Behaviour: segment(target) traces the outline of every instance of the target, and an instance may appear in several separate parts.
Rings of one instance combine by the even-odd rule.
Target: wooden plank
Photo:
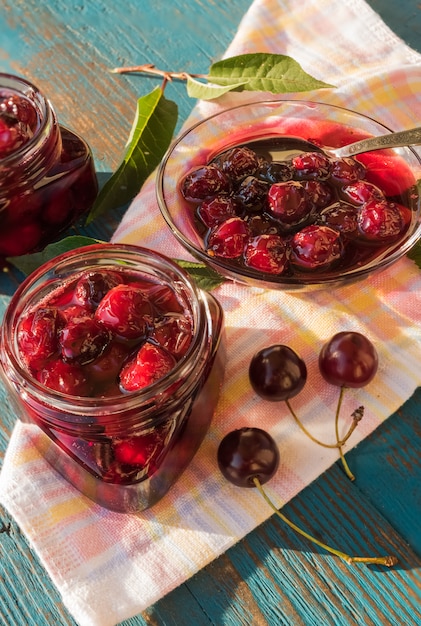
[[[356,482],[361,492],[388,520],[393,526],[408,542],[416,553],[421,557],[421,498],[420,494],[421,472],[420,454],[421,446],[421,389],[417,389],[415,393],[395,415],[387,420],[381,427],[349,453],[347,457],[348,461],[355,471],[357,477]]]
[[[371,554],[388,553],[390,549],[400,558],[400,565],[391,570],[376,566],[348,565],[318,548],[296,534],[274,517],[225,554],[186,583],[205,614],[211,616],[214,624],[266,624],[318,626],[323,623],[338,626],[360,623],[371,625],[416,624],[420,607],[421,559],[408,545],[405,538],[401,537],[355,485],[351,485],[339,467],[335,466],[283,508],[283,512],[293,521],[334,546],[351,553]],[[152,623],[171,624],[171,616],[183,610],[176,590],[145,613]]]
[[[414,49],[421,53],[421,8],[419,2],[409,1],[394,2],[393,0],[369,0],[368,4],[380,15],[385,23],[400,37],[409,45]]]
[[[6,511],[0,505],[0,625],[9,626],[72,626],[76,624],[62,604],[59,594],[40,563],[38,558],[33,552],[15,522],[11,519]]]

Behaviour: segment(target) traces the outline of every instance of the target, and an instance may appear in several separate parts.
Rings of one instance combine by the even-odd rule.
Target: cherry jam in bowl
[[[416,151],[408,147],[373,151],[350,158],[336,158],[324,153],[323,148],[337,148],[367,137],[386,134],[391,131],[376,120],[343,108],[314,102],[278,100],[246,104],[215,114],[191,127],[171,145],[158,170],[156,191],[161,213],[175,236],[191,254],[229,279],[254,286],[274,289],[307,291],[346,285],[385,268],[405,255],[415,244],[421,235],[420,201],[416,183],[421,175],[421,160]]]
[[[122,512],[136,512],[150,507],[164,496],[190,462],[207,432],[217,403],[225,362],[222,308],[212,296],[200,290],[177,264],[164,256],[146,249],[127,245],[97,244],[64,254],[45,264],[24,281],[11,300],[3,321],[0,347],[1,371],[20,419],[28,424],[34,444],[56,470],[85,495],[106,508]]]

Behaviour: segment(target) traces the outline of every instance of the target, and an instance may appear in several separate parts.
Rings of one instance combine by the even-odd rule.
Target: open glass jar
[[[97,194],[98,187],[91,150],[84,140],[73,132],[58,124],[55,113],[50,103],[37,87],[20,77],[0,73],[0,259],[35,252],[57,238],[58,234],[67,228],[92,206]]]
[[[164,495],[190,462],[208,430],[217,402],[224,369],[223,314],[219,303],[210,295],[200,290],[176,263],[150,250],[126,245],[98,244],[66,253],[48,262],[24,281],[11,300],[3,321],[0,352],[2,374],[22,420],[35,425],[33,441],[48,461],[81,492],[104,507],[121,512],[135,512],[150,507]]]

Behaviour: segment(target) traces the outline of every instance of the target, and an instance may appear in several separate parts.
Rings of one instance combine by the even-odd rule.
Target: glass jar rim
[[[62,419],[69,424],[80,424],[80,417],[86,418],[96,415],[102,408],[111,415],[142,405],[154,410],[165,404],[169,396],[165,392],[173,378],[189,381],[191,388],[200,377],[205,365],[202,355],[209,342],[207,330],[208,322],[207,304],[203,294],[185,270],[174,261],[158,252],[130,244],[116,244],[103,242],[75,249],[72,257],[66,252],[45,263],[26,278],[13,295],[5,314],[2,325],[0,341],[18,383],[27,394],[37,396],[37,400],[75,414],[73,419]],[[193,318],[193,336],[192,341],[186,353],[168,374],[149,386],[126,395],[106,397],[95,397],[73,396],[52,390],[41,384],[21,365],[15,343],[11,343],[17,323],[28,304],[23,301],[28,295],[33,296],[39,293],[39,287],[50,271],[55,274],[56,280],[61,280],[66,267],[70,274],[70,269],[79,264],[79,271],[87,271],[93,267],[100,267],[100,263],[92,264],[99,254],[103,262],[107,258],[109,268],[111,260],[120,262],[126,267],[135,270],[135,263],[139,270],[146,267],[160,271],[162,276],[164,271],[176,276],[186,289]],[[182,392],[176,389],[183,398],[189,390],[189,385],[184,385]],[[169,397],[177,397],[176,392]],[[138,265],[141,259],[144,265]]]
[[[36,153],[39,148],[38,143],[45,133],[48,134],[55,122],[55,114],[52,106],[50,102],[43,94],[37,86],[25,78],[7,73],[0,73],[0,90],[6,89],[20,93],[33,102],[37,112],[38,124],[34,134],[22,145],[12,152],[0,158],[1,167],[5,169],[12,168],[15,164],[23,159],[29,160],[32,153]]]

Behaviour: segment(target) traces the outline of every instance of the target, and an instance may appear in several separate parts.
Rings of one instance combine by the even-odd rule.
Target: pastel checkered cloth
[[[338,389],[323,383],[316,364],[321,345],[338,330],[358,330],[371,339],[379,349],[380,369],[374,381],[364,389],[346,392],[342,412],[349,416],[360,403],[365,406],[365,415],[349,442],[349,448],[364,438],[406,401],[421,382],[420,358],[421,350],[421,273],[412,261],[403,259],[391,268],[359,284],[325,292],[294,295],[225,283],[214,292],[225,310],[228,347],[226,378],[211,430],[192,463],[168,495],[152,509],[138,515],[115,514],[96,505],[74,490],[41,458],[31,442],[31,427],[18,423],[10,441],[0,479],[0,499],[20,525],[56,585],[75,620],[82,626],[110,626],[147,608],[230,547],[272,514],[257,492],[234,487],[221,476],[216,465],[217,445],[225,433],[237,427],[256,425],[268,430],[279,444],[282,459],[279,471],[266,488],[279,507],[308,485],[337,460],[337,451],[319,447],[303,435],[282,405],[269,406],[252,392],[247,375],[249,359],[258,348],[280,342],[295,348],[306,361],[309,373],[306,388],[294,400],[294,406],[312,434],[324,440],[331,439]],[[419,125],[421,115],[421,56],[397,38],[363,0],[344,0],[334,3],[328,0],[256,0],[244,17],[226,56],[260,51],[287,54],[296,59],[308,73],[338,87],[306,94],[305,98],[346,106],[375,118],[396,130]],[[130,207],[112,240],[151,247],[175,258],[188,258],[163,222],[157,206],[152,175]],[[232,104],[257,99],[254,93],[230,95],[215,103],[198,103],[186,125]],[[291,98],[303,99],[303,94],[291,94]]]

